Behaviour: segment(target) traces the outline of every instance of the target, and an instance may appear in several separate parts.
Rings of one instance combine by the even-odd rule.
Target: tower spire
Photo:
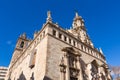
[[[79,28],[81,27],[81,29],[84,25],[84,21],[81,16],[79,16],[78,12],[75,12],[75,15],[72,26],[73,26],[73,29],[76,28],[80,27]]]
[[[50,11],[47,11],[47,22],[52,22],[51,13]]]
[[[83,42],[92,46],[93,46],[93,45],[88,36],[86,29],[84,25],[84,21],[81,16],[80,17],[77,11],[76,10],[75,15],[72,25],[72,29],[71,29],[73,34]]]
[[[75,12],[75,17],[79,17],[78,12]]]
[[[100,53],[104,54],[103,53],[102,48],[99,48]]]
[[[25,32],[19,36],[22,37],[20,38],[26,39],[27,37]]]

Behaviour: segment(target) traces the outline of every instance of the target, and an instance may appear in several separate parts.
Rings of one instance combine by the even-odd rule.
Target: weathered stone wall
[[[30,47],[26,49],[28,50],[22,51],[24,52],[20,54],[24,54],[19,58],[18,58],[17,62],[14,63],[13,66],[10,66],[10,70],[8,74],[8,78],[10,75],[11,80],[15,80],[13,79],[17,80],[20,76],[21,74],[25,76],[26,80],[29,80],[32,75],[33,74],[34,74],[33,76],[35,80],[43,80],[45,74],[46,62],[47,45],[47,36],[44,36],[41,40],[37,42],[33,41],[33,42]],[[37,53],[36,51],[36,60],[35,65],[32,69],[29,67],[31,55],[32,53],[36,48]]]
[[[60,69],[59,65],[62,57],[63,57],[64,53],[63,55],[62,49],[65,47],[71,47],[75,48],[76,51],[80,51],[80,53],[82,56],[80,57],[81,59],[85,64],[86,65],[90,63],[94,60],[96,60],[99,64],[100,65],[104,64],[105,62],[101,60],[94,56],[90,55],[92,53],[88,53],[82,50],[81,50],[78,48],[74,46],[71,46],[73,45],[66,43],[68,42],[63,41],[63,39],[59,39],[59,37],[57,36],[53,36],[52,33],[53,28],[51,27],[49,27],[48,43],[47,48],[48,48],[47,51],[47,64],[46,62],[47,66],[46,71],[46,76],[51,79],[54,80],[59,80],[60,78],[60,73],[61,75],[60,70]],[[65,33],[59,32],[63,34]]]
[[[28,80],[32,77],[35,79],[33,80],[60,80],[61,73],[60,72],[60,67],[59,65],[61,60],[64,55],[62,51],[63,48],[68,47],[72,47],[76,50],[74,51],[79,51],[81,55],[80,60],[81,58],[80,63],[82,67],[84,64],[85,70],[90,69],[91,65],[88,64],[95,60],[99,65],[106,64],[103,55],[101,53],[91,47],[84,44],[78,40],[70,33],[62,29],[55,24],[47,23],[46,23],[41,31],[35,36],[33,41],[30,44],[21,54],[22,54],[20,58],[18,58],[17,62],[14,63],[13,66],[10,66],[9,71],[8,78],[10,75],[11,80],[17,80],[20,76],[21,75],[23,76]],[[35,66],[32,68],[29,67],[30,63],[30,61],[31,55],[34,50],[38,51],[36,53],[36,55]],[[87,80],[91,79],[90,72],[90,71],[85,72],[87,73],[90,78]],[[54,37],[53,33],[53,29],[56,30],[56,34]],[[82,45],[84,46],[82,49],[80,45]],[[66,42],[65,39],[64,39],[65,37],[63,36],[66,36]],[[59,34],[62,34],[60,38]],[[68,40],[71,39],[71,42]],[[89,51],[87,50],[88,48],[89,50]],[[75,44],[74,42],[75,40]],[[85,48],[86,46],[86,50]]]

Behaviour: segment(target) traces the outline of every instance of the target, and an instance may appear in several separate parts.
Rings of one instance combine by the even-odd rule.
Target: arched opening
[[[91,72],[92,78],[92,80],[99,80],[98,71],[98,62],[97,64],[96,60],[93,60],[91,63],[91,70],[92,74]]]
[[[24,46],[24,42],[22,41],[20,45],[20,48],[23,48]]]
[[[24,72],[22,72],[19,77],[18,80],[26,80],[26,78],[24,74],[22,73]]]

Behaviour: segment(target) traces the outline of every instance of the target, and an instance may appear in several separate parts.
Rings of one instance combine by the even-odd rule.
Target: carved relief
[[[92,61],[91,66],[91,72],[92,80],[99,80],[100,77],[98,71],[98,65],[96,61],[94,61],[96,60]]]
[[[67,53],[64,55],[67,55],[68,64],[66,66],[67,69],[68,67],[69,71],[67,74],[69,74],[69,79],[72,80],[77,80],[81,78],[79,78],[80,74],[80,68],[79,70],[80,66],[79,68],[80,63],[77,61],[79,61],[78,57],[79,59],[81,55],[79,55],[81,54],[77,52],[71,47],[67,47],[62,50]],[[78,65],[78,63],[79,63],[79,64]],[[63,68],[62,67],[62,69],[63,69]]]

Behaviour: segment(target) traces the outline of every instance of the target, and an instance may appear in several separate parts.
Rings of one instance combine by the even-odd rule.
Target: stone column
[[[78,80],[83,80],[82,68],[80,62],[80,55],[77,55],[77,64],[76,62],[77,66],[78,71],[79,69]]]
[[[59,33],[60,32],[56,31],[56,37],[59,38]]]
[[[65,73],[66,75],[66,66],[65,61],[65,57],[62,57],[62,59],[59,66],[60,66],[60,71],[61,73],[60,80],[66,80],[65,77],[66,79]]]
[[[67,64],[66,69],[66,80],[70,80],[70,76],[69,65],[69,58],[68,60],[69,56],[66,51],[65,53],[64,51],[65,61],[66,66]]]
[[[98,70],[99,80],[102,80],[101,75],[101,67],[99,67]]]
[[[87,65],[88,75],[89,80],[92,80],[92,77],[91,72],[92,74],[91,69],[92,67],[90,63]]]
[[[66,67],[65,66],[61,66],[60,69],[61,73],[60,80],[66,80],[66,75],[65,77],[66,71]]]

